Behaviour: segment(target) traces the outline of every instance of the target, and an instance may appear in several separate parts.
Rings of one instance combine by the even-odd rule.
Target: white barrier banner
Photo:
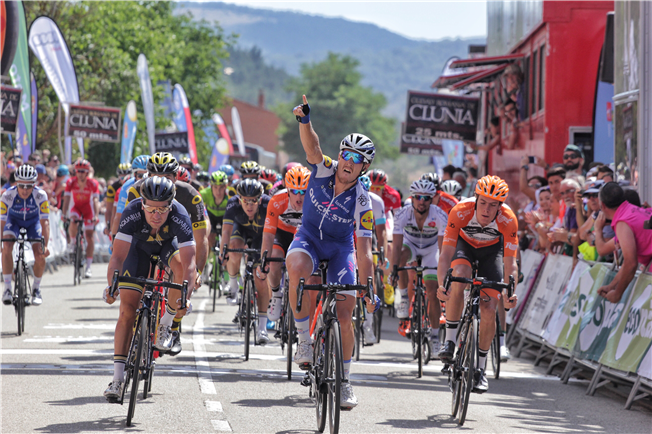
[[[527,303],[527,296],[533,285],[542,263],[545,259],[545,255],[528,249],[521,253],[521,271],[524,277],[523,281],[516,286],[515,293],[518,297],[520,307],[523,306]],[[517,307],[516,309],[512,309],[506,313],[506,322],[511,325],[516,322],[521,314],[523,309]]]
[[[638,370],[638,374],[648,379],[652,380],[652,346],[648,348],[648,349],[646,354],[642,360]]]

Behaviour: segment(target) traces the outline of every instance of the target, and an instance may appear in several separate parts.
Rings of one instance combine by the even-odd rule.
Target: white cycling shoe
[[[506,346],[504,345],[500,347],[500,358],[502,362],[506,362],[510,360],[511,358],[511,356],[509,348]]]
[[[340,402],[340,408],[344,410],[350,410],[357,406],[358,404],[357,398],[354,395],[351,383],[348,381],[342,381],[341,385]]]
[[[306,341],[302,342],[299,342],[297,346],[297,350],[294,357],[294,362],[299,365],[303,369],[307,369],[312,362],[313,358],[313,343]]]
[[[267,316],[270,321],[276,321],[280,318],[282,310],[282,294],[279,296],[274,295],[270,300],[268,305]]]

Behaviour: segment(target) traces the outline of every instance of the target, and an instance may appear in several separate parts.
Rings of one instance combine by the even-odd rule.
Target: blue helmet
[[[133,159],[132,164],[132,170],[147,170],[147,163],[150,157],[149,155],[141,155]]]
[[[231,165],[226,164],[219,167],[218,170],[223,172],[229,177],[234,175],[235,174],[235,170],[234,169]]]

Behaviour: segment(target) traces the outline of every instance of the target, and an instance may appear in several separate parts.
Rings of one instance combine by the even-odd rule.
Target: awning
[[[481,71],[482,72],[477,72],[472,76],[466,79],[459,81],[451,86],[451,90],[459,89],[474,83],[488,82],[492,81],[506,69],[509,63],[506,63],[499,66]]]
[[[459,74],[444,76],[440,76],[431,86],[431,88],[444,88],[477,74],[479,72],[476,71],[472,72],[467,72]]]
[[[501,65],[508,64],[521,59],[525,57],[525,54],[517,53],[518,54],[513,54],[501,56],[488,57],[484,57],[465,59],[457,60],[450,63],[449,68],[454,69],[454,68],[475,67],[487,66],[496,65]]]

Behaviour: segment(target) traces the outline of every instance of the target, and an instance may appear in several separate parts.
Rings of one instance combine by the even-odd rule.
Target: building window
[[[544,99],[545,93],[544,95],[545,83],[545,45],[542,45],[539,51],[540,60],[539,61],[539,100],[538,109],[541,110],[544,108]]]
[[[538,60],[539,56],[537,51],[535,50],[532,56],[532,86],[531,108],[530,112],[534,115],[537,111],[537,84]]]
[[[529,83],[530,60],[530,56],[526,56],[524,61],[523,68],[523,86],[522,90],[523,106],[524,112],[522,115],[522,119],[527,119],[530,114],[529,97],[530,81]]]

